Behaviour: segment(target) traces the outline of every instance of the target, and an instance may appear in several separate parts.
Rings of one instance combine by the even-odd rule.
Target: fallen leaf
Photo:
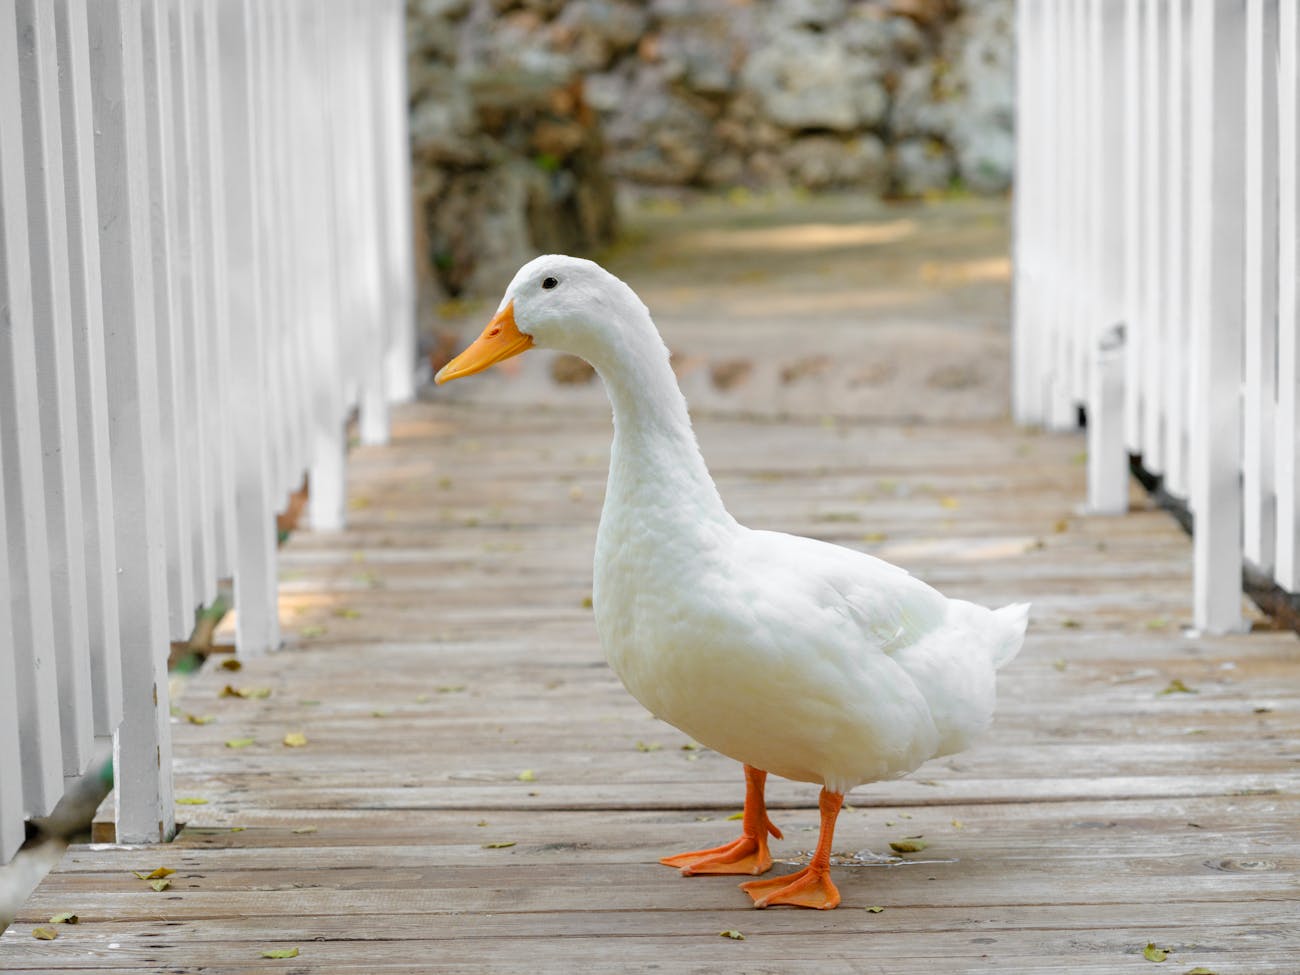
[[[377,718],[384,718],[390,715],[390,711],[377,709],[371,712],[371,716]]]
[[[268,949],[262,951],[261,956],[270,959],[285,959],[299,957],[299,949],[296,947],[284,949]]]
[[[516,841],[503,841],[484,844],[482,846],[483,849],[500,849],[512,847],[516,845]]]
[[[647,753],[661,750],[662,746],[656,743],[647,743],[639,741],[636,744],[636,749],[640,752]]]
[[[318,706],[322,703],[318,700],[305,699],[298,701],[299,705],[304,706]]]
[[[700,745],[694,742],[688,742],[680,746],[680,749],[684,751],[698,751],[701,747]]]
[[[420,704],[427,703],[431,700],[431,696],[427,694],[421,694],[416,696],[415,702]]]
[[[1156,693],[1156,696],[1163,696],[1177,693],[1196,694],[1200,691],[1190,688],[1180,679],[1175,678],[1171,680],[1167,687]]]
[[[744,815],[743,811],[732,814],[725,818],[729,821],[735,821],[742,820]]]
[[[283,739],[283,744],[287,747],[300,747],[305,746],[308,742],[307,737],[301,732],[290,732],[285,735]]]
[[[519,773],[516,780],[527,782],[535,781],[536,777],[534,772],[530,768]]]
[[[964,829],[964,824],[961,820],[957,819],[952,819],[951,824],[955,830],[960,830]]]
[[[49,927],[42,926],[33,928],[32,933],[33,938],[47,941],[56,939],[59,935],[56,929]]]
[[[186,805],[203,805],[208,804],[207,798],[189,797],[175,798],[175,804]]]
[[[593,608],[593,597],[587,596],[582,598],[581,604],[583,608],[589,609]]]
[[[485,827],[489,825],[489,822],[486,820],[481,820],[474,824],[478,827]]]
[[[1143,952],[1143,955],[1146,960],[1153,962],[1164,962],[1168,956],[1168,949],[1159,948],[1153,943],[1148,943]]]
[[[1067,661],[1062,658],[1058,658],[1053,661],[1053,667],[1058,671],[1062,672],[1066,670],[1068,665]]]
[[[883,542],[888,539],[888,535],[884,532],[869,532],[863,536],[863,541],[870,544]]]
[[[317,832],[317,827],[313,825],[292,828],[291,832],[295,834],[309,834]]]
[[[951,510],[956,509],[960,506],[960,500],[950,496],[945,496],[939,500],[941,507]]]
[[[353,608],[341,607],[333,610],[333,616],[346,619],[356,619],[361,617],[361,612]]]
[[[238,671],[242,669],[242,662],[235,658],[228,657],[222,660],[220,665],[222,669],[229,671]]]
[[[53,916],[49,919],[49,923],[54,924],[64,923],[69,924],[75,924],[79,923],[79,917],[75,913],[69,912],[63,912]]]
[[[326,627],[318,625],[303,626],[299,631],[300,636],[304,638],[314,638],[324,635],[327,631]]]
[[[167,889],[171,886],[171,881],[168,879],[158,879],[150,882],[150,887],[157,892],[161,892]]]
[[[1184,975],[1216,975],[1216,973],[1211,969],[1204,966],[1196,966],[1196,967],[1187,971]]]
[[[176,871],[173,869],[160,866],[151,872],[147,873],[139,871],[132,871],[137,878],[144,880],[151,880],[164,878],[173,875]]]
[[[435,687],[436,692],[441,694],[456,693],[462,692],[466,690],[466,685],[442,685]]]
[[[1072,618],[1066,618],[1061,623],[1062,627],[1068,629],[1078,629],[1082,628],[1081,622]]]
[[[745,940],[745,936],[740,931],[732,929],[719,931],[719,936],[739,941]]]
[[[911,853],[918,852],[925,849],[929,844],[919,838],[907,838],[899,841],[891,841],[889,845],[895,852],[902,853]]]
[[[237,697],[243,699],[264,699],[269,697],[272,692],[271,688],[262,687],[260,688],[237,688],[231,685],[227,684],[223,688],[218,697]]]
[[[206,725],[213,722],[215,719],[211,716],[203,716],[192,714],[187,714],[186,719],[190,724],[197,725]]]
[[[1064,533],[1068,531],[1069,523],[1067,519],[1058,519],[1053,526],[1056,533]]]
[[[225,742],[226,748],[239,749],[249,746],[255,742],[255,738],[251,737],[246,737],[242,738],[230,739]]]
[[[883,912],[885,908],[881,906],[871,906],[864,909],[870,913],[877,914]]]

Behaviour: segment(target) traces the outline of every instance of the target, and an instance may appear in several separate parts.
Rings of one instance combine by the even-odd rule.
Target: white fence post
[[[1297,166],[1300,162],[1300,73],[1297,62],[1300,51],[1300,20],[1295,3],[1279,3],[1278,118],[1278,267],[1277,402],[1274,439],[1276,518],[1275,577],[1278,584],[1292,593],[1300,589],[1300,470],[1297,463],[1300,446],[1300,307],[1297,291],[1300,280],[1300,250],[1297,246],[1297,236],[1300,232],[1300,194],[1297,182]]]
[[[53,8],[35,0],[18,0],[18,20],[23,132],[27,163],[27,209],[33,291],[32,315],[43,326],[34,329],[36,374],[44,471],[44,503],[52,605],[59,608],[52,616],[65,776],[80,774],[90,762],[93,739],[86,578],[81,548],[84,535],[72,341],[72,317],[61,124],[59,117],[59,73]]]
[[[87,600],[87,613],[95,735],[110,736],[122,719],[122,696],[116,548],[109,443],[108,400],[105,369],[105,327],[102,297],[98,194],[96,189],[94,130],[86,6],[79,0],[55,0],[59,68],[62,74],[61,102],[73,351]]]
[[[25,840],[22,766],[24,757],[20,744],[17,661],[11,622],[8,560],[0,557],[0,864],[10,860]],[[0,551],[7,551],[4,479],[0,477]],[[3,255],[0,255],[0,296],[4,295]],[[0,53],[5,48],[4,41],[0,39]],[[0,171],[0,183],[4,175]],[[0,457],[4,451],[0,445]]]
[[[118,841],[124,842],[157,841],[170,837],[174,829],[170,768],[171,741],[166,663],[168,654],[166,547],[163,511],[155,299],[149,219],[150,194],[141,0],[102,0],[90,6],[90,47],[92,54],[98,200],[100,204],[104,318],[109,339],[106,350],[121,626],[124,719],[115,736]]]
[[[1244,310],[1243,260],[1244,128],[1244,5],[1239,2],[1193,0],[1192,45],[1198,69],[1192,77],[1191,268],[1193,287],[1191,306],[1193,373],[1197,394],[1192,426],[1192,495],[1194,516],[1195,612],[1197,628],[1214,632],[1232,631],[1241,627],[1242,503],[1240,479],[1241,417],[1240,397],[1242,326]]]
[[[32,272],[28,236],[29,218],[26,197],[26,162],[22,138],[0,138],[0,452],[0,475],[5,481],[5,510],[13,638],[15,648],[19,728],[25,745],[22,769],[24,808],[29,815],[44,815],[52,809],[61,792],[63,768],[56,682],[47,677],[56,673],[40,435],[40,404],[36,386]],[[0,0],[0,126],[6,134],[23,132],[15,0]]]

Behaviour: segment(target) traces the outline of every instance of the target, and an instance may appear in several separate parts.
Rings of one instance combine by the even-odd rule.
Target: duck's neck
[[[613,406],[615,432],[605,504],[607,509],[630,513],[639,521],[644,520],[655,530],[698,529],[713,525],[735,525],[722,502],[702,456],[690,422],[687,406],[670,365],[668,352],[644,308],[627,310],[641,320],[628,321],[617,345],[595,352],[590,359],[605,385]]]

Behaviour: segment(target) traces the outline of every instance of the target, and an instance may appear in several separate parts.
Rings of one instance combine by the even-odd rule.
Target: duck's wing
[[[820,608],[842,614],[853,621],[863,635],[865,646],[890,654],[917,643],[927,634],[945,625],[950,601],[935,589],[896,566],[871,555],[818,540],[771,531],[752,531],[748,544],[757,559],[766,564],[779,563],[788,585],[795,587],[802,597]]]

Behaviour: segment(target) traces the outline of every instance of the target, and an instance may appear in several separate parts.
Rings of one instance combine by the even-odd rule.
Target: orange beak
[[[489,323],[482,333],[469,347],[438,371],[435,377],[435,383],[440,384],[485,370],[496,363],[520,354],[533,346],[533,339],[518,330],[513,313],[513,301],[510,301]]]

